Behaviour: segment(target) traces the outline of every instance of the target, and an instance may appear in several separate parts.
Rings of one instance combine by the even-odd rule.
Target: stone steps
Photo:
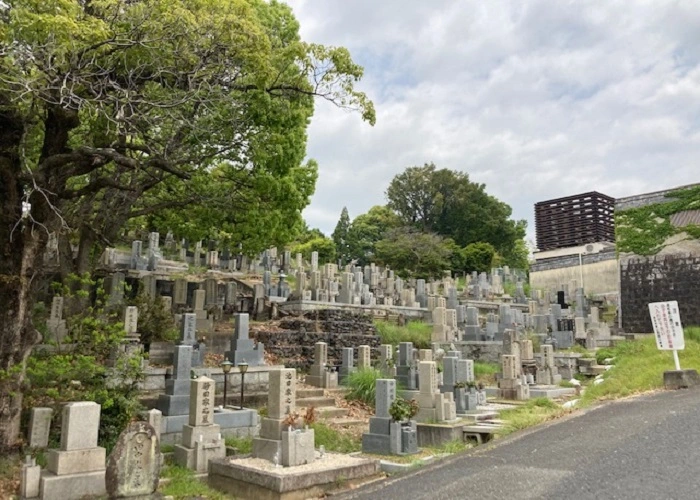
[[[302,399],[320,397],[324,397],[324,389],[319,388],[317,389],[298,389],[296,393],[297,397],[297,402]]]
[[[321,396],[316,396],[314,397],[302,397],[304,398],[297,397],[296,402],[297,407],[302,407],[306,408],[312,406],[316,408],[325,407],[335,407],[335,398],[331,397]]]
[[[366,425],[367,421],[358,418],[350,417],[336,417],[332,418],[323,419],[324,423],[347,427]]]
[[[317,407],[316,410],[320,420],[324,420],[348,416],[348,409],[344,408],[340,408],[333,406],[328,406],[326,407]]]

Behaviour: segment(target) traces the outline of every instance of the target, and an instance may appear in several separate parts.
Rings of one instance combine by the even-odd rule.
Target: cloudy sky
[[[486,191],[512,206],[515,218],[529,220],[528,236],[534,235],[534,202],[594,190],[616,198],[700,181],[700,1],[686,1],[440,0],[287,0],[300,22],[303,40],[347,47],[366,73],[359,87],[369,95],[377,108],[377,124],[373,127],[327,103],[319,103],[309,133],[308,155],[321,164],[316,192],[304,215],[309,225],[331,234],[344,205],[352,218],[385,201],[384,193],[391,179],[407,167],[433,161],[438,167],[468,172],[471,180],[486,184]]]

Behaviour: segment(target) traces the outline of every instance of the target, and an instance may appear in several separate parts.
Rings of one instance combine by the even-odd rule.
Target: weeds
[[[235,448],[238,454],[250,454],[252,451],[252,445],[253,437],[243,437],[229,436],[225,438],[225,443],[227,447]]]
[[[383,321],[376,321],[375,324],[378,334],[383,344],[389,344],[396,346],[401,342],[412,342],[417,349],[429,349],[431,345],[432,325],[423,322],[411,321],[404,326],[399,326]]]
[[[342,453],[351,453],[361,450],[361,443],[360,439],[349,434],[342,432],[323,423],[317,422],[310,426],[314,429],[315,447],[325,446],[326,451],[330,451]]]
[[[380,371],[373,368],[367,368],[350,373],[346,380],[346,384],[349,388],[349,392],[346,396],[346,400],[357,400],[374,407],[375,403],[376,387],[376,380],[384,377]]]

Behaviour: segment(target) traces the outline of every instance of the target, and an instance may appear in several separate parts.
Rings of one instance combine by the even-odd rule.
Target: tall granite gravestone
[[[52,300],[50,315],[49,319],[47,322],[47,329],[50,334],[53,335],[53,340],[59,343],[62,343],[67,333],[66,320],[63,319],[63,312],[64,298],[61,296],[54,296]]]
[[[255,342],[249,338],[249,315],[245,313],[234,314],[234,334],[231,339],[230,350],[226,352],[226,358],[236,366],[244,361],[250,366],[261,366],[265,364],[264,359],[264,344]]]
[[[396,422],[391,418],[389,410],[396,397],[396,380],[390,379],[377,379],[376,384],[375,409],[375,417],[370,417],[369,432],[362,435],[362,453],[373,453],[383,455],[401,455],[418,453],[416,421]]]
[[[554,357],[554,348],[550,345],[541,345],[541,364],[538,366],[536,374],[536,380],[537,384],[550,385],[555,385],[560,383],[562,378],[555,364]]]
[[[106,488],[109,498],[147,497],[153,494],[158,488],[162,456],[158,437],[155,429],[149,424],[145,422],[131,422],[120,435],[107,461],[106,480]]]
[[[327,362],[327,344],[324,342],[317,342],[315,345],[315,351],[314,362],[311,367],[309,375],[306,378],[306,383],[311,386],[325,388],[333,388],[338,386],[338,373],[328,369]]]
[[[342,348],[341,355],[341,363],[339,377],[339,383],[344,384],[347,378],[351,373],[355,371],[354,362],[354,349],[351,347]]]
[[[358,355],[357,366],[358,370],[368,369],[371,368],[371,347],[368,345],[359,345],[358,348]]]
[[[410,342],[401,342],[399,345],[398,360],[396,367],[396,378],[400,385],[408,390],[416,390],[418,386],[417,381],[417,372],[414,360],[414,345]]]
[[[192,345],[175,345],[173,367],[173,376],[170,380],[166,380],[166,390],[165,394],[160,394],[156,405],[157,409],[161,411],[164,416],[187,415],[189,411],[190,389],[190,374],[192,366]]]
[[[40,477],[40,495],[43,500],[69,500],[78,499],[88,496],[97,496],[105,494],[105,466],[106,452],[104,448],[97,446],[100,417],[100,405],[93,402],[75,402],[66,404],[63,409],[60,448],[47,451],[47,465]]]
[[[198,472],[207,472],[209,460],[225,457],[225,444],[221,434],[221,427],[214,420],[215,382],[206,376],[191,380],[189,408],[189,423],[182,427],[182,443],[175,446],[174,460],[178,465],[192,469]]]
[[[390,377],[396,377],[396,368],[393,361],[393,346],[390,344],[383,344],[379,346],[379,356],[380,354],[379,368],[382,373]]]
[[[269,371],[268,416],[262,419],[261,423],[260,436],[253,439],[252,457],[261,458],[286,467],[311,463],[315,460],[314,445],[314,431],[310,429],[296,429],[290,426],[290,422],[284,422],[295,412],[296,402],[296,369],[282,369]]]
[[[419,364],[419,392],[417,399],[420,408],[415,420],[419,422],[436,422],[452,421],[456,420],[456,409],[452,392],[444,394],[439,391],[438,383],[437,364],[433,361],[421,361]]]
[[[53,409],[49,408],[36,407],[31,409],[28,436],[28,443],[31,448],[44,448],[48,446],[51,420],[53,415]]]

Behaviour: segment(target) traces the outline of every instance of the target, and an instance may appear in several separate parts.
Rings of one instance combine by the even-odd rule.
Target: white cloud
[[[349,47],[356,61],[365,67],[365,77],[359,86],[376,102],[377,124],[374,128],[326,103],[319,103],[310,128],[308,154],[320,162],[320,175],[315,196],[305,214],[308,224],[330,234],[344,205],[353,217],[384,201],[384,192],[391,178],[409,166],[432,161],[439,167],[468,172],[472,180],[485,183],[487,191],[513,207],[515,218],[527,218],[533,235],[533,204],[539,201],[594,189],[618,197],[700,181],[695,161],[700,150],[700,3],[655,0],[566,2],[536,1],[388,0],[287,0],[299,19],[304,40]]]

